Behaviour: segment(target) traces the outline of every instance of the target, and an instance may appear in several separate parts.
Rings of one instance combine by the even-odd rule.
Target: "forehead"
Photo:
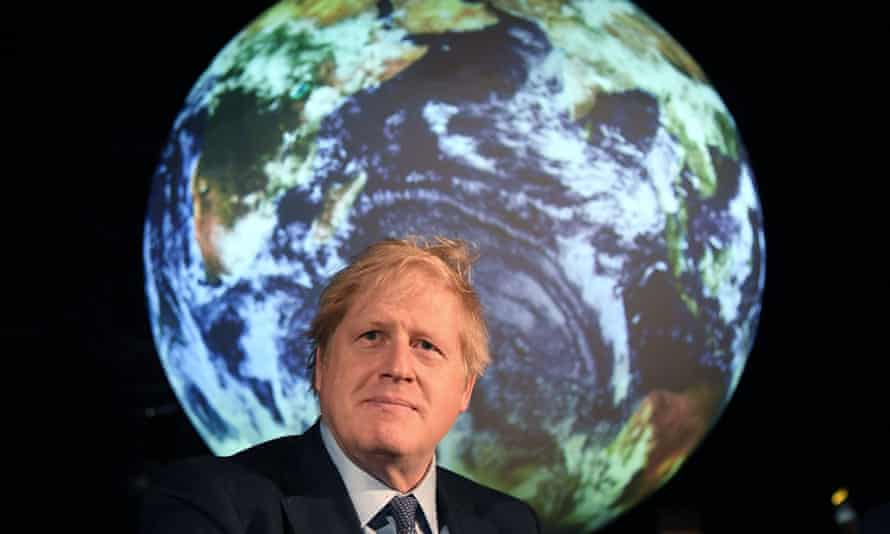
[[[434,295],[436,299],[446,301],[456,301],[457,297],[455,292],[439,274],[424,266],[410,266],[402,269],[397,272],[389,273],[377,281],[367,284],[358,291],[350,308],[380,304],[385,305],[395,305],[418,299],[420,297]]]
[[[456,329],[463,317],[460,300],[455,290],[448,285],[445,280],[426,269],[414,268],[407,268],[396,274],[392,274],[378,283],[361,290],[355,295],[346,312],[344,320],[371,319],[381,320],[394,314],[400,315],[402,320],[412,320],[425,323],[427,327],[439,326]]]

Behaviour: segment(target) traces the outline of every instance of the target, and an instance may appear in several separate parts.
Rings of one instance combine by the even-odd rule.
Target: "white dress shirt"
[[[367,525],[393,497],[404,494],[389,487],[354,464],[342,450],[323,421],[320,426],[322,439],[325,447],[343,480],[352,503],[357,513],[365,534],[379,534],[387,529],[377,531]],[[439,533],[436,500],[436,472],[434,455],[431,465],[423,479],[410,493],[414,495],[418,502],[418,508],[422,511],[431,530],[431,534],[449,534],[446,526]],[[415,530],[416,534],[425,534],[419,523],[415,521]],[[391,525],[393,534],[395,525]]]

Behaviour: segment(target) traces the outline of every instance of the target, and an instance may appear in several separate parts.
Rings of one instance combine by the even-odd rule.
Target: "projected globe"
[[[303,337],[325,282],[367,244],[384,237],[439,234],[473,241],[482,253],[473,276],[489,319],[494,362],[478,386],[470,408],[438,448],[442,465],[532,503],[550,532],[591,530],[608,522],[665,483],[699,444],[732,397],[754,340],[764,282],[765,241],[753,176],[733,118],[696,63],[664,30],[631,3],[600,0],[463,3],[459,0],[374,2],[347,0],[275,4],[230,41],[196,83],[175,123],[157,171],[145,226],[146,289],[154,338],[167,376],[191,421],[215,453],[225,455],[282,435],[303,432],[319,415],[304,363],[309,349]]]

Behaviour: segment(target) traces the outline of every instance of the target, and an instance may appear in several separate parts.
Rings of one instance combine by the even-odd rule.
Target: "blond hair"
[[[324,359],[324,353],[334,333],[357,295],[364,290],[378,287],[393,277],[397,277],[409,267],[422,266],[454,292],[464,308],[464,326],[458,333],[467,376],[481,377],[489,362],[488,333],[481,304],[477,294],[471,283],[471,267],[477,258],[468,242],[436,236],[428,240],[417,236],[409,236],[404,239],[386,239],[370,245],[349,265],[335,275],[321,293],[318,310],[306,334],[312,344],[312,349],[307,366],[311,374],[311,387],[315,392],[315,369],[319,358]]]

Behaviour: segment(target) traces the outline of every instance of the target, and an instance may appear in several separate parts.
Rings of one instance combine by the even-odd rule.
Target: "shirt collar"
[[[323,443],[343,480],[350,498],[363,527],[396,495],[406,495],[389,487],[354,464],[342,450],[333,435],[322,420],[320,427]],[[436,472],[434,455],[431,465],[423,479],[411,492],[416,498],[433,534],[438,534],[438,522],[436,502]]]

